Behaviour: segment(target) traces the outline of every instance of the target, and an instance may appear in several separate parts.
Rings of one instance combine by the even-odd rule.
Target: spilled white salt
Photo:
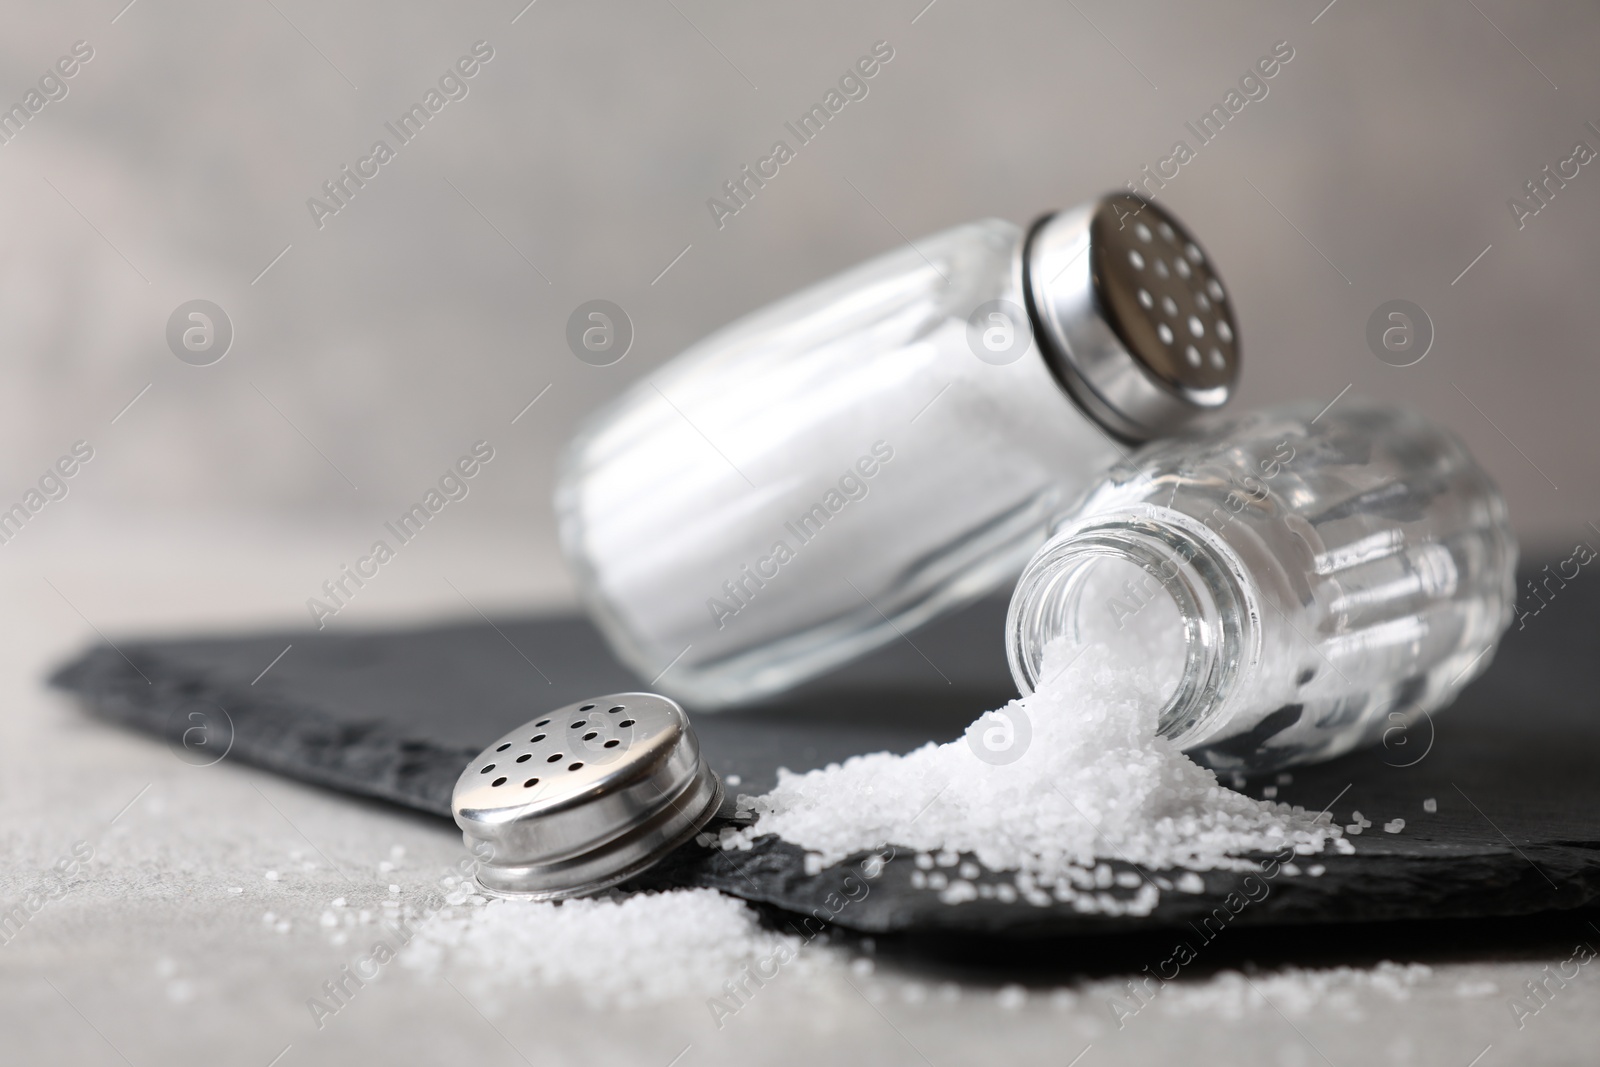
[[[576,899],[557,904],[495,899],[481,906],[447,905],[418,925],[415,937],[400,958],[403,966],[427,975],[449,974],[472,991],[567,987],[593,1005],[627,1007],[685,997],[722,996],[729,981],[749,981],[743,975],[747,967],[770,980],[778,971],[807,971],[813,960],[800,956],[801,938],[764,929],[744,902],[710,889],[687,889],[661,893],[641,893],[622,899]]]
[[[1214,773],[1192,762],[1174,743],[1157,736],[1158,714],[1173,673],[1170,664],[1151,663],[1147,650],[1093,646],[1079,654],[1060,641],[1047,649],[1043,683],[1035,693],[980,716],[960,739],[944,745],[928,744],[904,756],[882,753],[861,756],[801,775],[782,770],[772,793],[740,801],[760,817],[752,828],[722,836],[724,848],[747,848],[759,835],[776,834],[809,850],[808,870],[887,845],[941,855],[940,867],[952,866],[968,853],[992,871],[1018,872],[1015,886],[1024,898],[1039,905],[1062,899],[1085,911],[1144,914],[1154,908],[1161,890],[1147,878],[1132,895],[1105,892],[1113,880],[1102,860],[1120,860],[1152,870],[1259,869],[1246,853],[1319,852],[1332,841],[1348,850],[1328,816],[1285,804],[1255,800],[1221,786]],[[932,872],[916,879],[952,904],[974,898],[970,880]],[[999,764],[979,757],[995,734],[1021,742],[1032,735],[1019,759]],[[1177,884],[1191,892],[1192,875]]]
[[[1396,1002],[1410,999],[1412,989],[1433,975],[1432,969],[1425,964],[1382,961],[1372,968],[1335,967],[1323,969],[1288,968],[1252,976],[1228,969],[1197,982],[1174,982],[1161,987],[1155,998],[1164,1014],[1207,1016],[1235,1021],[1253,1013],[1276,1014],[1292,1018],[1314,1015],[1361,1019],[1363,994],[1378,994]]]

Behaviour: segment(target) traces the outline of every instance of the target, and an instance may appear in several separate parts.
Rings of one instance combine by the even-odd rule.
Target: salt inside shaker
[[[753,313],[693,346],[592,418],[566,452],[555,497],[562,543],[592,615],[622,660],[654,685],[707,709],[777,693],[888,641],[1011,580],[1048,533],[1049,521],[1132,443],[1165,434],[1228,401],[1238,373],[1237,329],[1227,291],[1194,238],[1162,208],[1124,193],[1043,218],[1027,231],[999,219],[972,223],[917,241]]]
[[[1096,644],[1136,648],[1169,694],[1157,730],[1212,768],[1254,773],[1336,756],[1364,744],[1385,743],[1387,762],[1403,766],[1420,759],[1431,739],[1431,716],[1486,666],[1512,616],[1517,549],[1504,501],[1488,476],[1456,439],[1413,412],[1347,397],[1320,412],[1315,404],[1257,412],[1147,447],[1108,472],[1028,564],[1015,588],[1005,629],[1012,676],[1024,694],[1041,686],[1047,648],[1064,657]]]

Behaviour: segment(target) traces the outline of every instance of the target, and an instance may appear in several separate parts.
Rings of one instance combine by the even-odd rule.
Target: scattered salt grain
[[[347,902],[346,898],[341,896],[334,899],[330,902],[330,906],[340,908],[347,907]]]
[[[1290,1018],[1308,1016],[1360,1019],[1362,994],[1378,994],[1397,1001],[1408,1000],[1414,987],[1432,975],[1432,969],[1422,964],[1399,964],[1385,960],[1372,968],[1337,967],[1323,970],[1310,970],[1291,967],[1277,972],[1248,976],[1236,971],[1223,971],[1202,982],[1165,985],[1156,1002],[1167,1014],[1189,1015],[1200,1014],[1234,1021],[1252,1013]]]
[[[1384,824],[1383,828],[1385,832],[1392,834],[1397,834],[1403,831],[1405,824],[1405,820],[1398,817]]]
[[[1275,785],[1267,785],[1262,790],[1262,796],[1267,799],[1276,799],[1278,792],[1278,787]]]
[[[1114,858],[1152,870],[1260,870],[1248,853],[1279,853],[1287,844],[1306,856],[1345,844],[1328,816],[1246,797],[1220,786],[1214,773],[1193,763],[1173,742],[1155,735],[1166,671],[1151,668],[1149,654],[1094,646],[1079,655],[1060,642],[1046,650],[1045,683],[1036,692],[980,717],[954,743],[924,746],[906,755],[872,753],[800,775],[781,769],[774,791],[749,800],[759,821],[724,838],[723,846],[748,848],[756,837],[773,833],[805,848],[808,875],[854,854],[890,845],[913,850],[927,889],[940,893],[952,886],[942,871],[970,856],[990,870],[1025,872],[1032,881],[1017,887],[1023,900],[1048,905],[1053,896],[1085,911],[1146,915],[1160,898],[1156,886],[1142,880],[1112,892],[1113,872],[1098,861]],[[1031,725],[1031,742],[1018,759],[1000,765],[979,757],[987,732],[1005,732],[1022,719]],[[1177,881],[1180,891],[1203,892],[1204,883],[1190,872]],[[977,898],[962,888],[944,897],[951,902]]]
[[[725,776],[723,780],[726,785],[736,787],[742,784],[742,777],[736,774],[730,774]]]
[[[266,870],[264,877],[269,881],[275,881],[279,880],[280,876],[279,872],[276,870]]]
[[[955,904],[964,903],[978,898],[976,886],[972,882],[961,879],[953,880],[946,890],[940,894],[940,901],[947,904]]]
[[[400,886],[397,884],[390,884],[388,888],[389,894],[400,894]]]
[[[1001,988],[998,992],[996,998],[998,1004],[1002,1009],[1010,1011],[1020,1010],[1027,1003],[1027,991],[1022,985],[1010,984]]]
[[[747,970],[769,983],[778,973],[814,967],[812,957],[800,955],[801,938],[763,928],[754,912],[742,902],[709,889],[689,889],[663,893],[640,893],[619,901],[604,898],[571,900],[558,904],[497,899],[478,909],[447,908],[419,928],[415,940],[400,958],[402,965],[428,976],[448,975],[453,982],[490,991],[507,987],[572,989],[591,1004],[627,1006],[687,998],[723,997],[728,982],[757,988],[745,975]],[[851,965],[871,972],[871,960],[859,959]]]
[[[1429,797],[1423,800],[1423,810],[1428,813],[1437,813],[1437,799]]]
[[[229,887],[227,891],[231,894],[241,894],[244,892],[243,887],[233,886],[235,887]]]

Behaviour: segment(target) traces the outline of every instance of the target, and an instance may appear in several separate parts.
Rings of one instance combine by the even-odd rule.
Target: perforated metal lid
[[[1030,232],[1025,258],[1029,309],[1052,370],[1078,403],[1112,433],[1137,442],[1173,431],[1199,413],[1220,407],[1228,401],[1239,371],[1237,329],[1226,290],[1205,252],[1177,220],[1155,204],[1128,194],[1113,194],[1093,203],[1041,219]]]
[[[620,693],[584,700],[544,714],[498,739],[467,766],[456,783],[451,810],[468,846],[481,856],[477,881],[490,893],[555,900],[602,890],[643,871],[693,835],[713,816],[722,800],[722,785],[704,760],[686,714],[676,702],[652,693]]]

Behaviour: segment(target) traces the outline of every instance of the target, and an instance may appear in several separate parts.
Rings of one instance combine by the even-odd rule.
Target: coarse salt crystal
[[[1433,813],[1437,812],[1437,799],[1429,797],[1423,801],[1423,810],[1428,813]]]
[[[1003,1009],[1013,1011],[1021,1009],[1027,1003],[1027,991],[1023,986],[1015,984],[1008,984],[999,990],[996,997],[998,1005]]]

